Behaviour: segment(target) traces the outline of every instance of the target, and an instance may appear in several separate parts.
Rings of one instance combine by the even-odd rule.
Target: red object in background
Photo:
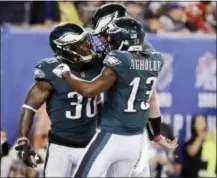
[[[198,27],[198,29],[205,33],[210,33],[214,32],[211,26],[207,23],[206,24],[205,17],[206,13],[205,9],[205,5],[201,3],[194,3],[196,4],[191,4],[184,9],[184,10],[189,21]]]

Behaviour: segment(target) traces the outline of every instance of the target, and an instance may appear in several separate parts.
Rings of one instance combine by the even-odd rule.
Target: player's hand
[[[67,64],[63,64],[63,63],[59,65],[54,69],[53,70],[52,72],[57,76],[61,78],[63,77],[63,73],[68,72],[70,72],[70,69],[68,65]]]
[[[165,137],[161,135],[161,139],[158,141],[154,143],[158,143],[157,144],[164,147],[165,148],[169,149],[173,149],[177,148],[178,144],[177,145],[178,139],[176,138],[172,140],[168,139]]]
[[[37,162],[37,156],[35,152],[33,151],[35,150],[32,150],[28,143],[28,141],[24,140],[20,140],[19,142],[18,140],[18,144],[15,148],[15,150],[19,152],[19,155],[23,161],[23,162],[26,166],[31,167],[33,168],[37,166],[36,160]]]

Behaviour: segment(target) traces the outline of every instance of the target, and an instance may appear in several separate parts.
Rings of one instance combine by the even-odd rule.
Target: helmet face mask
[[[96,53],[101,54],[106,54],[108,51],[108,37],[107,33],[101,32],[103,33],[100,33],[96,35],[91,35],[91,37],[89,39],[92,45],[92,48]]]
[[[54,29],[51,33],[50,36],[50,45],[55,54],[60,58],[66,60],[71,63],[82,62],[90,62],[93,58],[95,55],[91,49],[91,47],[88,41],[88,36],[89,36],[87,32],[85,32],[83,28],[75,24],[69,23],[61,25],[60,25],[55,28]]]

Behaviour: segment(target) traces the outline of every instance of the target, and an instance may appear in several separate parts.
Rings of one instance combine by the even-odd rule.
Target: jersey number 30
[[[136,97],[139,87],[141,78],[139,77],[135,77],[131,83],[129,84],[132,88],[132,90],[130,96],[128,100],[127,107],[128,108],[123,111],[127,112],[136,112],[136,109],[134,108],[134,104]],[[155,77],[148,77],[146,81],[146,85],[151,85],[151,87],[153,90],[153,86],[156,84],[156,80],[157,78]],[[149,108],[149,105],[144,101],[142,102],[141,103],[141,109],[144,110],[145,110]],[[152,90],[151,90],[147,90],[145,94],[150,98],[151,94],[152,94]]]
[[[71,99],[77,99],[77,101],[75,102],[70,102],[71,106],[74,106],[74,112],[73,116],[71,111],[66,111],[66,118],[71,119],[80,119],[82,115],[82,110],[84,105],[83,102],[84,97],[78,93],[76,92],[71,92],[68,94],[68,98]],[[95,116],[97,112],[97,96],[93,98],[88,98],[86,105],[86,116],[89,118],[91,118]]]

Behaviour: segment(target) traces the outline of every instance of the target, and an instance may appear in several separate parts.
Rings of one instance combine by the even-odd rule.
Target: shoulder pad
[[[143,46],[144,49],[153,49],[152,45],[147,41],[145,39]]]
[[[163,60],[163,57],[160,52],[154,50],[150,50],[151,55],[156,59],[159,60]]]
[[[57,58],[52,57],[54,58],[47,58],[43,59],[36,65],[34,73],[35,77],[36,80],[40,80],[49,81],[51,80],[53,75],[52,71],[56,66],[60,64],[60,63]]]
[[[49,58],[45,58],[40,61],[36,66],[37,67],[43,66],[43,67],[47,66],[46,67],[50,64],[59,63],[58,59],[54,58],[56,57],[53,57]]]
[[[119,57],[113,53],[109,53],[105,58],[103,62],[103,64],[111,67],[114,66],[121,64],[121,60],[119,60]]]
[[[113,51],[109,53],[105,58],[103,62],[104,66],[105,66],[111,69],[115,72],[117,76],[121,76],[122,74],[125,70],[127,66],[125,60],[126,62],[125,55],[125,54],[119,51]]]
[[[154,60],[161,61],[161,67],[160,72],[165,62],[165,59],[164,59],[162,54],[159,52],[154,50],[150,50],[151,58]]]

